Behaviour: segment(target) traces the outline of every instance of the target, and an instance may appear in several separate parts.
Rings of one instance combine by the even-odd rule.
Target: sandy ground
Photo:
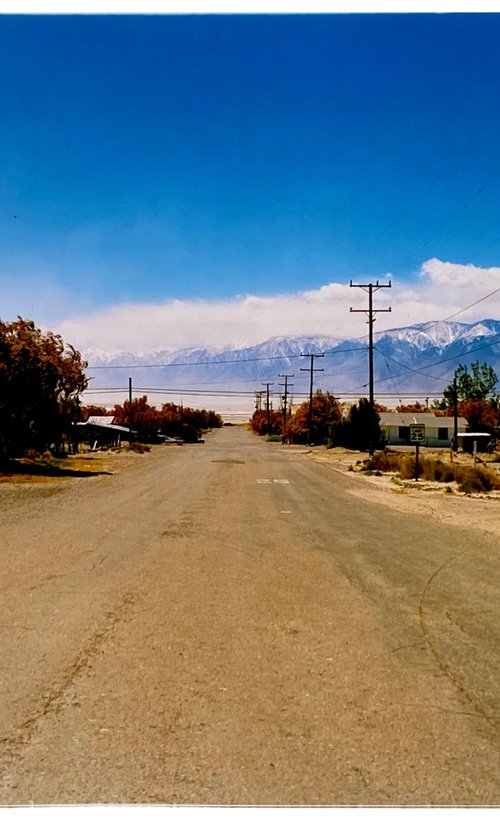
[[[429,516],[438,522],[500,536],[500,491],[469,495],[459,492],[455,483],[450,485],[425,481],[403,480],[391,473],[385,473],[380,476],[369,476],[361,473],[362,463],[368,457],[367,453],[339,448],[327,449],[323,447],[304,448],[289,447],[285,449],[295,451],[306,459],[316,461],[354,481],[350,491],[353,496],[403,512]],[[445,461],[449,461],[449,451],[429,451],[420,454]],[[453,461],[470,466],[474,463],[471,456],[463,454],[455,454]],[[480,457],[491,468],[500,473],[499,463],[491,464],[491,457],[485,454]]]

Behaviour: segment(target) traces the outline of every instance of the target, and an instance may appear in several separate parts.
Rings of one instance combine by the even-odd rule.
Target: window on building
[[[438,427],[438,440],[440,441],[444,441],[448,440],[449,436],[448,428],[444,427],[440,427],[439,429]]]
[[[408,426],[400,426],[399,429],[399,439],[403,441],[409,442],[410,440],[410,427]]]

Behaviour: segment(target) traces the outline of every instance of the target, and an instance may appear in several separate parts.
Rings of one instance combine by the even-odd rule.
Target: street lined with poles
[[[500,805],[499,725],[500,711],[500,603],[496,586],[498,538],[479,529],[466,529],[371,501],[366,480],[340,474],[302,452],[259,440],[245,428],[232,427],[210,433],[204,445],[187,445],[179,452],[156,446],[147,455],[109,456],[113,474],[53,484],[50,497],[45,486],[0,487],[0,547],[3,581],[0,615],[3,687],[0,699],[0,800],[4,805],[117,803],[223,805]]]

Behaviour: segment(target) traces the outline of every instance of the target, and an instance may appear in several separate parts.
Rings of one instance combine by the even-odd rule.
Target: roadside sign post
[[[419,475],[419,450],[420,444],[424,441],[425,437],[425,424],[410,424],[410,442],[415,443],[416,447],[415,470],[415,481],[418,481]]]

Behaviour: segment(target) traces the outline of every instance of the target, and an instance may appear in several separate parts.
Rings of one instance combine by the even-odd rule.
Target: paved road
[[[156,448],[151,454],[124,459],[115,475],[46,485],[0,486],[0,548],[2,575],[0,614],[2,685],[0,704],[0,803],[27,803],[366,804],[500,804],[500,631],[498,551],[494,540],[363,502],[349,491],[362,482],[311,461],[295,449],[265,443],[238,427],[212,433],[204,445]]]

